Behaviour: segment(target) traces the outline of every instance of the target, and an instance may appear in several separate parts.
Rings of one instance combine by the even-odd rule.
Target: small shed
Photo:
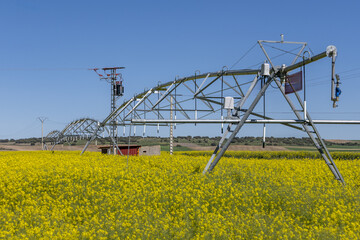
[[[156,145],[152,146],[142,146],[139,150],[139,155],[142,156],[151,156],[160,155],[161,153],[161,146],[159,145]]]
[[[139,150],[141,146],[139,145],[129,145],[131,146],[125,145],[118,145],[118,146],[120,150],[123,155],[128,155],[128,151],[130,156],[131,155],[138,156],[139,154]],[[111,154],[113,153],[112,146],[101,146],[97,148],[99,148],[103,154]],[[116,154],[121,155],[119,151],[116,152],[118,153]]]

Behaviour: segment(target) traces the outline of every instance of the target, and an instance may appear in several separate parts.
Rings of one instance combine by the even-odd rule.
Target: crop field
[[[334,179],[326,164],[313,153],[309,155],[299,152],[255,152],[228,153],[219,163],[213,173],[203,176],[201,172],[208,161],[209,153],[194,152],[178,153],[172,156],[162,152],[162,156],[145,157],[126,157],[103,155],[96,153],[86,153],[81,157],[78,152],[0,152],[0,239],[7,239],[360,239],[360,153],[340,153],[334,154],[335,161],[347,184],[343,186]]]

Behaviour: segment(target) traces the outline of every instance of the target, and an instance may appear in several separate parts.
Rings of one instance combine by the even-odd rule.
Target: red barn
[[[123,155],[128,155],[128,151],[129,153],[129,155],[138,156],[139,154],[139,150],[141,146],[139,145],[129,145],[131,146],[125,145],[118,145],[118,146],[120,150]],[[113,152],[112,150],[111,152],[112,146],[101,146],[97,148],[99,148],[103,154],[112,154]],[[121,155],[119,151],[116,152],[118,153],[116,154]]]

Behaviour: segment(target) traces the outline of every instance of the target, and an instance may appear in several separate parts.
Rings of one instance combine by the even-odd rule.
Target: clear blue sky
[[[78,118],[87,117],[103,120],[109,114],[109,85],[100,81],[95,73],[86,69],[95,67],[126,66],[123,72],[126,90],[125,99],[155,85],[160,81],[165,82],[173,80],[176,75],[183,76],[192,75],[197,68],[203,72],[220,70],[224,65],[230,66],[259,39],[279,40],[282,32],[287,41],[306,41],[315,53],[320,53],[330,44],[336,45],[339,52],[336,69],[343,77],[341,100],[337,109],[333,110],[329,99],[330,89],[330,59],[324,59],[309,70],[309,87],[308,92],[309,110],[314,119],[360,119],[359,95],[360,85],[359,11],[360,1],[190,1],[186,0],[180,1],[88,1],[2,0],[0,4],[0,24],[1,28],[0,49],[0,96],[1,112],[0,139],[41,136],[41,126],[37,117],[44,116],[48,118],[44,125],[45,133],[55,129],[61,130],[66,124]],[[330,126],[318,126],[324,138],[359,139],[360,126]],[[268,135],[281,137],[292,136],[301,137],[306,135],[283,127],[269,126]],[[218,127],[211,133],[204,128],[198,127],[197,132],[177,129],[175,135],[207,135],[216,136],[220,134]],[[246,126],[239,136],[260,136],[262,131],[260,126]],[[243,68],[249,65],[246,60],[239,63],[235,68]],[[270,105],[275,106],[276,102],[269,100]],[[162,134],[167,135],[167,130]]]

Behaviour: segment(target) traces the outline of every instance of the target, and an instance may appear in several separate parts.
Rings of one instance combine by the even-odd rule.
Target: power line
[[[281,49],[267,44],[263,44],[264,46],[268,46],[269,47],[283,52],[286,53],[294,55],[298,57],[301,57],[301,55],[296,54],[291,51],[295,51],[294,50],[286,51],[288,50]],[[300,48],[299,46],[298,48]]]
[[[88,68],[0,68],[0,71],[75,71],[84,70],[88,70]]]
[[[230,70],[242,60],[253,48],[256,48],[254,47],[258,44],[256,42],[249,50],[245,52],[246,53],[242,55],[230,68]]]
[[[355,68],[353,69],[347,70],[338,72],[338,74],[342,74],[351,72],[355,72],[360,70],[360,68]],[[318,77],[313,77],[307,80],[311,80],[310,81],[315,79],[319,80],[317,79],[321,79],[328,78],[328,75],[321,75]],[[342,80],[343,79],[350,76],[359,76],[356,74],[352,74],[350,75],[341,75]]]
[[[262,61],[258,63],[250,66],[246,68],[251,68],[259,65],[263,63],[265,61]],[[274,59],[275,59],[284,55],[287,54],[286,52],[284,53],[282,53],[271,58]],[[295,48],[291,50],[290,51],[292,52],[301,48],[301,46]]]
[[[69,123],[67,122],[61,122],[48,119],[47,120],[47,121],[57,124],[58,124],[61,125],[59,124],[64,125]]]
[[[360,112],[329,112],[309,111],[313,114],[360,114]],[[291,114],[294,112],[283,112],[271,111],[267,111],[267,113],[280,114]],[[263,112],[253,112],[256,113],[260,114]]]

